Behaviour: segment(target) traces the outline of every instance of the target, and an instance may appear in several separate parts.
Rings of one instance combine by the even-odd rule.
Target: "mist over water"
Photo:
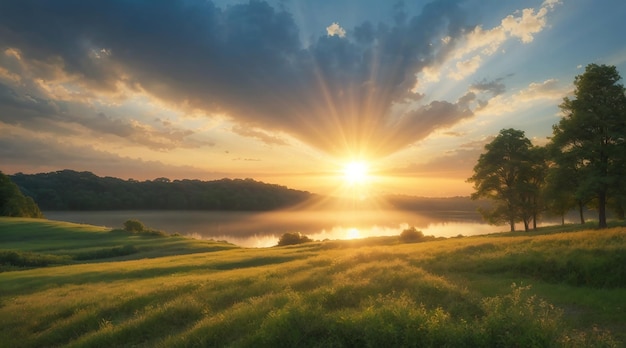
[[[256,212],[190,211],[102,211],[88,212],[66,211],[51,211],[43,213],[48,219],[90,224],[120,229],[127,219],[138,219],[150,228],[202,239],[224,240],[243,247],[267,247],[276,245],[279,237],[285,232],[300,232],[315,240],[334,239],[349,239],[370,237],[399,235],[404,229],[414,226],[425,234],[440,237],[467,236],[506,231],[508,226],[492,226],[484,223],[475,211],[439,211],[431,212],[364,210],[323,210],[309,211],[292,210],[288,211]]]

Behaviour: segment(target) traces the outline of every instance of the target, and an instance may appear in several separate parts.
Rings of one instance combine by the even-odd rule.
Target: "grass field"
[[[0,347],[109,347],[113,346],[180,347],[234,346],[277,347],[413,346],[418,347],[623,347],[626,330],[626,228],[619,226],[604,230],[553,227],[527,234],[511,233],[403,244],[394,237],[371,238],[362,240],[313,242],[296,246],[246,250],[224,243],[169,236],[110,231],[103,228],[42,220],[0,218],[0,254],[3,271],[0,275]]]

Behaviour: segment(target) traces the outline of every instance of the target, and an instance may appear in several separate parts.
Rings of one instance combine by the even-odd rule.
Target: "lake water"
[[[334,239],[350,239],[377,236],[387,236],[398,235],[406,228],[414,226],[425,234],[440,237],[467,236],[506,231],[509,226],[493,226],[483,223],[478,213],[467,211],[415,212],[400,211],[361,210],[357,211],[294,211],[248,212],[182,211],[105,211],[87,212],[65,211],[49,211],[44,213],[47,219],[65,221],[117,228],[121,228],[124,222],[129,219],[138,219],[147,227],[171,233],[177,233],[199,239],[224,240],[243,247],[267,247],[276,245],[279,237],[285,232],[300,232],[315,240]]]

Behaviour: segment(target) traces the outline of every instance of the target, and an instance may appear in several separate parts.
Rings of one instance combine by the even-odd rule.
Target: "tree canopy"
[[[576,181],[576,185],[571,191],[576,200],[588,200],[594,197],[598,210],[599,227],[603,228],[607,226],[606,215],[607,202],[611,195],[621,198],[625,185],[626,169],[626,90],[618,82],[621,78],[614,66],[590,64],[582,75],[576,76],[574,83],[575,87],[573,98],[565,97],[560,107],[565,116],[554,126],[551,146],[555,149],[552,153],[555,167],[562,169],[569,169],[567,175],[572,175]]]
[[[493,200],[495,204],[491,209],[482,209],[481,214],[489,223],[498,224],[508,221],[511,231],[515,231],[515,222],[523,221],[527,231],[530,218],[536,219],[537,210],[535,205],[539,191],[538,185],[541,179],[536,176],[540,174],[540,168],[536,165],[540,155],[534,151],[530,140],[526,138],[523,131],[512,129],[503,129],[494,140],[485,146],[486,153],[481,154],[474,168],[474,175],[467,180],[472,182],[476,191],[471,195],[472,199],[485,198]]]
[[[10,177],[0,172],[0,216],[23,217],[42,218],[43,216],[39,208],[32,198],[24,196],[16,184],[11,181]]]

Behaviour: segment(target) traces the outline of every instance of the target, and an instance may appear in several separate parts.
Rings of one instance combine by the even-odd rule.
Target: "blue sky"
[[[101,175],[144,180],[158,177],[211,179],[248,177],[321,193],[335,193],[343,184],[341,170],[349,161],[365,161],[370,170],[367,193],[404,193],[425,196],[467,195],[472,187],[465,182],[485,144],[503,128],[520,128],[537,146],[545,143],[559,117],[559,103],[572,89],[572,81],[591,63],[615,65],[622,75],[626,72],[626,45],[625,28],[626,2],[617,0],[479,1],[325,1],[299,0],[245,1],[33,1],[0,1],[0,171],[34,173],[64,169],[85,170]]]

